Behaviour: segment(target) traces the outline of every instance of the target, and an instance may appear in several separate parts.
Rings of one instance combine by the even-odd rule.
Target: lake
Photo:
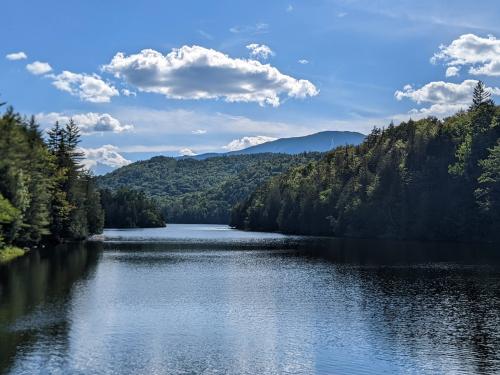
[[[33,252],[9,265],[0,267],[0,372],[18,374],[48,373],[75,374],[199,374],[225,373],[236,374],[381,374],[394,373],[417,374],[491,374],[500,372],[500,249],[487,245],[309,238],[276,234],[240,232],[221,225],[172,225],[164,229],[105,230],[104,241],[62,246]]]

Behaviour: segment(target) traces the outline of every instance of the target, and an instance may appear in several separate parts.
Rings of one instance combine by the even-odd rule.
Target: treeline
[[[144,192],[140,192],[125,188],[120,188],[116,193],[108,189],[101,190],[101,201],[105,214],[105,227],[110,228],[137,228],[164,227],[166,224],[158,205],[154,200],[146,196]]]
[[[442,121],[432,118],[408,122],[382,130],[376,128],[360,146],[341,147],[329,153],[321,160],[303,165],[272,179],[254,192],[249,198],[235,207],[232,213],[231,225],[241,229],[276,231],[292,233],[381,238],[459,240],[500,240],[500,108],[496,107],[480,81],[474,92],[473,103],[470,108]]]
[[[71,121],[63,127],[57,123],[48,133],[48,140],[45,141],[39,128],[33,117],[28,120],[9,107],[0,119],[0,249],[13,245],[24,246],[31,246],[45,240],[53,241],[78,240],[102,231],[104,219],[99,194],[92,177],[87,171],[83,170],[80,162],[82,155],[78,152],[79,130],[75,123]]]
[[[307,153],[296,155],[264,153],[266,154],[225,156],[209,158],[204,160],[186,159],[178,159],[160,156],[128,165],[103,176],[97,177],[98,184],[101,188],[116,191],[124,187],[143,192],[156,201],[161,208],[162,213],[167,222],[184,223],[229,223],[231,208],[238,202],[244,199],[269,178],[280,174],[295,166],[320,158],[321,153]]]

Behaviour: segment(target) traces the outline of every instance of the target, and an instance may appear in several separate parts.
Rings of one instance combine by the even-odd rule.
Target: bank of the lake
[[[104,230],[104,241],[62,245],[31,252],[16,261],[0,267],[0,373],[94,373],[117,374],[158,373],[214,373],[375,374],[398,373],[425,374],[494,374],[500,372],[500,254],[493,245],[408,242],[317,238],[237,231],[222,225],[171,225],[166,228],[122,230]]]

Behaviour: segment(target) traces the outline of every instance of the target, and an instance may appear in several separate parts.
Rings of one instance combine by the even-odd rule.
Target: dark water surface
[[[289,373],[300,374],[322,373],[327,374],[489,374],[500,373],[500,250],[493,246],[304,238],[234,231],[223,226],[201,225],[170,225],[167,229],[106,230],[106,242],[61,247],[31,254],[7,266],[0,267],[0,372],[11,373],[109,374],[218,373],[245,374]]]

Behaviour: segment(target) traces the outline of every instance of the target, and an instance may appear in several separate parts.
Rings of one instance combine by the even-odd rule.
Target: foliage
[[[146,161],[137,162],[121,168],[97,179],[99,187],[115,191],[123,187],[143,192],[157,201],[167,222],[198,223],[228,223],[232,206],[248,196],[255,188],[263,183],[272,176],[277,175],[293,167],[320,158],[320,153],[307,153],[296,155],[264,153],[266,154],[225,156],[209,158],[204,160],[186,159],[178,159],[160,156]]]
[[[101,191],[101,198],[102,206],[105,212],[105,226],[111,228],[126,228],[165,227],[165,222],[156,202],[141,192],[125,188],[122,188],[117,191],[113,192],[107,189]]]
[[[78,127],[72,121],[62,128],[58,123],[50,132],[47,144],[33,117],[27,121],[9,107],[0,120],[0,247],[13,244],[28,245],[36,244],[45,239],[51,239],[59,241],[70,239],[82,239],[93,233],[102,231],[103,216],[99,195],[92,178],[79,164],[80,156],[77,147],[79,140]]]
[[[1,249],[0,250],[0,264],[5,263],[7,263],[18,257],[22,256],[25,254],[25,250],[22,249],[14,246],[8,246]]]
[[[443,121],[432,118],[408,122],[382,130],[375,128],[362,145],[338,148],[319,160],[295,168],[281,176],[275,177],[252,193],[249,198],[237,205],[232,212],[231,224],[240,229],[281,231],[291,233],[365,237],[465,240],[498,240],[500,203],[500,107],[495,107],[489,96],[482,91],[479,85],[475,91],[474,102],[468,112],[461,112]]]

